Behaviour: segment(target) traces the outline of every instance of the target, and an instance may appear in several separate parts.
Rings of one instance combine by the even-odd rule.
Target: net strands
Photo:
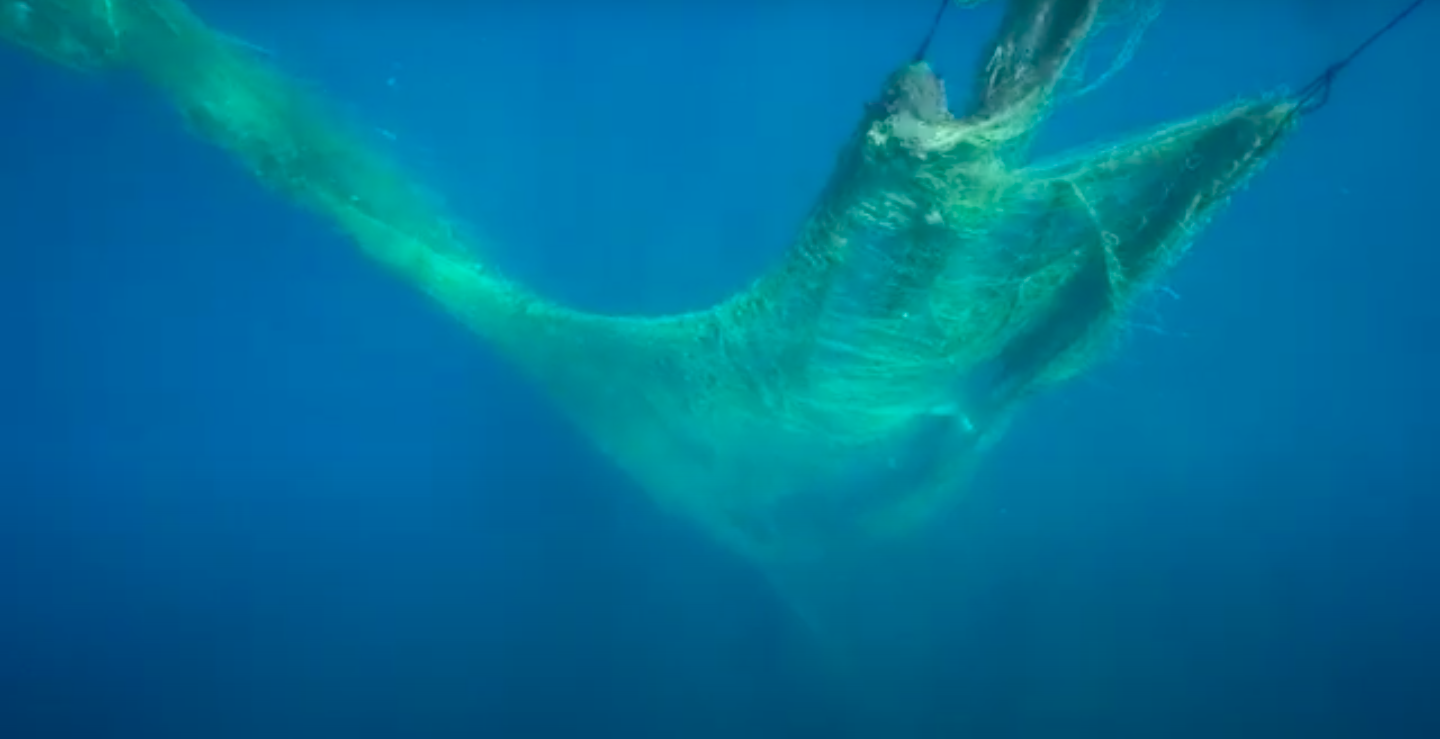
[[[1180,258],[1209,218],[1258,170],[1297,121],[1294,97],[1276,95],[1242,100],[1201,116],[1053,161],[1031,162],[1028,143],[1057,103],[1089,88],[1080,72],[1089,42],[1106,27],[1126,28],[1126,50],[1153,16],[1154,4],[1095,0],[1012,0],[976,74],[967,106],[952,114],[945,87],[924,60],[912,61],[893,73],[840,152],[834,173],[779,264],[746,289],[710,310],[672,316],[632,317],[582,313],[543,299],[476,258],[486,251],[401,170],[373,148],[316,91],[289,78],[268,59],[207,26],[177,0],[0,0],[0,36],[73,69],[137,73],[175,104],[194,133],[225,149],[279,195],[320,215],[527,370],[575,423],[658,501],[684,514],[727,543],[758,559],[810,555],[828,541],[900,531],[924,520],[963,488],[968,472],[1025,398],[1087,369],[1105,352],[1128,306]]]

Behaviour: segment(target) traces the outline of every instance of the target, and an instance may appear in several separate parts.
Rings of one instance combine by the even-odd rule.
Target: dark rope
[[[911,63],[918,63],[924,61],[929,49],[951,0],[942,0],[933,20],[929,30],[915,54]]]
[[[1374,44],[1404,21],[1427,0],[1414,0],[1410,5],[1400,12],[1342,59],[1330,65],[1319,75],[1296,94],[1299,104],[1291,116],[1310,114],[1322,108],[1328,103],[1333,85],[1338,75]]]
[[[1372,34],[1343,58],[1331,64],[1320,74],[1296,93],[1297,104],[1285,117],[1281,123],[1261,146],[1260,151],[1265,152],[1271,149],[1285,132],[1289,130],[1299,117],[1313,113],[1324,107],[1329,101],[1332,89],[1339,74],[1374,44],[1404,21],[1427,0],[1414,0],[1407,7],[1397,14],[1386,24]]]

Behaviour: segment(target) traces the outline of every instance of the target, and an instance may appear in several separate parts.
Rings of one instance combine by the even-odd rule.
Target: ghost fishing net
[[[643,383],[645,404],[693,433],[690,450],[672,449],[637,474],[665,473],[655,486],[688,495],[748,546],[775,544],[793,554],[811,551],[810,544],[857,540],[924,521],[962,487],[970,467],[1025,397],[1083,371],[1102,355],[1125,309],[1181,256],[1206,221],[1261,166],[1292,122],[1293,100],[1281,96],[1241,101],[1200,117],[1050,161],[1031,162],[1028,144],[1058,98],[1091,85],[1074,67],[1091,35],[1129,20],[1141,27],[1153,17],[1153,6],[1126,3],[1111,13],[1095,2],[1013,2],[985,57],[967,108],[953,116],[943,86],[923,61],[896,71],[843,150],[831,179],[781,264],[733,299],[692,321],[690,351],[668,356],[673,380]]]
[[[1294,122],[1295,97],[1242,100],[1200,117],[1052,161],[1031,162],[1028,143],[1055,104],[1109,76],[1082,74],[1088,39],[1117,27],[1124,40],[1110,67],[1122,64],[1154,10],[1153,3],[1088,0],[1012,0],[981,62],[966,108],[952,114],[943,86],[924,61],[916,60],[894,73],[839,154],[833,174],[780,263],[741,293],[710,310],[670,317],[613,317],[576,312],[538,297],[475,258],[482,248],[321,99],[245,46],[208,28],[177,0],[0,0],[0,36],[69,67],[137,73],[170,99],[196,134],[227,150],[271,189],[330,220],[368,254],[422,290],[531,374],[585,433],[661,503],[688,516],[728,545],[763,561],[800,558],[922,522],[964,486],[965,476],[1025,397],[1085,370],[1100,356],[1127,306],[1181,256],[1209,217],[1259,168]]]

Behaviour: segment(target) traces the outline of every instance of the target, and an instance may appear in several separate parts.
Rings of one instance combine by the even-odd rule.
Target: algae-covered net
[[[194,133],[225,149],[274,191],[330,220],[368,254],[429,295],[533,377],[585,434],[656,499],[737,550],[763,561],[792,561],[910,529],[964,490],[968,473],[1025,399],[1086,369],[1102,354],[1128,307],[1182,256],[1205,222],[1272,155],[1308,101],[1304,96],[1279,94],[1239,100],[1195,118],[1051,160],[1032,161],[1029,143],[1055,105],[1098,79],[1079,70],[1089,42],[1105,26],[1128,30],[1117,68],[1158,8],[1135,0],[1012,0],[958,107],[921,54],[892,74],[840,152],[832,175],[780,262],[747,289],[712,309],[667,317],[605,316],[575,311],[539,297],[477,258],[482,253],[410,179],[321,99],[244,44],[209,28],[178,0],[0,0],[0,36],[77,70],[137,73],[173,103]]]

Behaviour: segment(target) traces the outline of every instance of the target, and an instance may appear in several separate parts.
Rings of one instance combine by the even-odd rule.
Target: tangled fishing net
[[[1127,309],[1181,257],[1209,218],[1264,163],[1296,120],[1293,95],[1243,99],[1198,117],[1048,161],[1032,161],[1030,142],[1057,102],[1081,93],[1124,63],[1155,4],[1098,0],[1011,0],[960,109],[925,61],[917,59],[893,73],[839,154],[833,174],[780,262],[747,289],[708,311],[659,317],[604,316],[578,312],[540,298],[480,261],[450,218],[315,96],[244,46],[208,28],[177,0],[0,0],[0,35],[61,64],[84,70],[122,69],[142,76],[174,103],[195,133],[226,149],[271,189],[333,221],[363,250],[423,291],[526,370],[585,433],[659,502],[693,520],[727,545],[761,561],[798,560],[916,526],[965,489],[967,475],[1026,399],[1089,368],[1105,351]],[[1116,24],[1129,31],[1111,69],[1090,78],[1080,72],[1091,38]]]

